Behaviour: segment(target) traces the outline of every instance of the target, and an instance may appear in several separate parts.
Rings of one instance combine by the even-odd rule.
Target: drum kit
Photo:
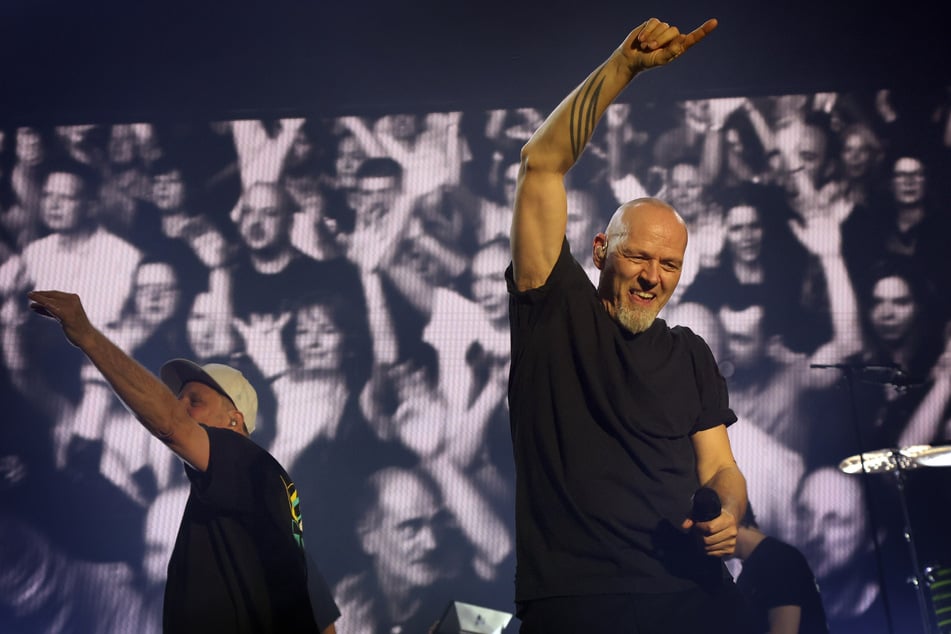
[[[908,471],[921,468],[951,467],[951,446],[914,445],[902,448],[884,448],[850,456],[839,462],[839,470],[847,474],[867,474],[890,473],[895,477],[904,524],[904,539],[909,549],[914,575],[908,581],[914,586],[925,632],[930,634],[932,622],[936,625],[940,634],[951,632],[951,570],[944,568],[921,567],[918,560],[905,492],[905,476]],[[925,585],[930,591],[931,610],[925,595]]]
[[[894,475],[904,524],[903,536],[909,550],[911,564],[915,573],[908,581],[914,586],[924,633],[929,634],[936,630],[938,634],[951,634],[951,569],[939,567],[922,568],[919,564],[910,518],[905,487],[905,479],[908,472],[920,468],[951,467],[951,446],[914,445],[901,448],[887,448],[869,451],[847,457],[839,463],[839,470],[847,474],[861,475],[885,473]],[[809,364],[812,369],[832,369],[842,372],[848,381],[853,423],[856,429],[857,438],[861,438],[858,411],[853,383],[857,381],[870,384],[888,385],[899,391],[924,384],[906,374],[898,364]],[[925,596],[926,584],[931,593],[931,611]]]

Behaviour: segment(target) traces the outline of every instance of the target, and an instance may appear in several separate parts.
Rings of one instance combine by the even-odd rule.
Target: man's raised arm
[[[35,291],[28,293],[30,307],[34,312],[58,320],[68,340],[85,354],[96,367],[123,403],[146,429],[168,445],[172,450],[196,469],[206,471],[210,453],[207,433],[189,416],[185,407],[164,383],[129,356],[92,325],[87,318],[79,297],[74,294],[55,291]]]
[[[522,149],[521,162],[512,227],[512,250],[514,279],[520,291],[539,287],[546,281],[557,259],[564,238],[567,221],[567,207],[564,176],[579,158],[605,109],[639,72],[669,63],[716,28],[718,22],[713,19],[686,35],[667,23],[651,18],[633,30],[611,56],[565,98],[542,124]]]

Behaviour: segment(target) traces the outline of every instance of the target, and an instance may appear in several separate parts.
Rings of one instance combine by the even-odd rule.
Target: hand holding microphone
[[[693,494],[690,518],[694,523],[699,523],[712,521],[720,515],[722,510],[721,502],[719,496],[716,491],[708,487],[701,487]]]
[[[693,494],[690,516],[682,525],[683,530],[692,530],[701,536],[706,555],[719,557],[732,555],[735,549],[737,532],[736,519],[730,512],[722,509],[720,497],[714,489],[707,487],[701,487]]]

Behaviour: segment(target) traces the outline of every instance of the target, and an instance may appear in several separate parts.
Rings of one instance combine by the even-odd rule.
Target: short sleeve
[[[691,432],[694,433],[715,427],[722,424],[728,427],[737,421],[737,416],[730,407],[726,382],[719,370],[715,359],[709,347],[703,339],[688,329],[684,329],[691,335],[691,353],[695,376],[701,401],[701,411]]]
[[[513,334],[517,336],[529,332],[533,329],[535,320],[568,288],[572,288],[576,285],[594,294],[596,291],[587,275],[571,254],[567,238],[563,242],[560,254],[547,280],[539,287],[521,291],[516,287],[512,263],[505,270],[505,278],[510,299],[510,324]]]
[[[305,554],[307,561],[307,581],[308,591],[315,620],[321,631],[327,628],[330,624],[335,622],[342,614],[335,602],[331,591],[323,576],[309,552],[305,548]]]
[[[265,477],[263,463],[269,456],[266,452],[249,439],[229,430],[203,426],[209,436],[209,461],[207,470],[202,473],[186,465],[186,472],[191,482],[193,491],[204,502],[220,510],[243,512],[253,512],[260,507],[260,503],[250,491],[260,490],[253,484]]]

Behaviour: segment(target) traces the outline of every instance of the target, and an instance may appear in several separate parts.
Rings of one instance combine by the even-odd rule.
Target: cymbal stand
[[[908,547],[913,574],[908,580],[914,587],[924,634],[932,634],[931,616],[925,595],[923,572],[919,563],[907,501],[905,489],[906,472],[909,466],[913,464],[910,459],[896,448],[891,452],[895,467],[891,470],[894,475],[902,514],[903,526],[902,536]]]
[[[864,505],[870,526],[877,570],[879,591],[882,597],[882,604],[885,614],[888,631],[894,634],[895,630],[891,607],[885,583],[884,566],[882,559],[882,546],[878,532],[879,523],[872,498],[869,480],[865,476],[869,474],[865,460],[866,449],[859,419],[854,383],[862,371],[862,366],[850,364],[810,364],[813,369],[838,369],[846,380],[847,389],[852,426],[855,434],[862,474],[860,481],[863,489]]]

